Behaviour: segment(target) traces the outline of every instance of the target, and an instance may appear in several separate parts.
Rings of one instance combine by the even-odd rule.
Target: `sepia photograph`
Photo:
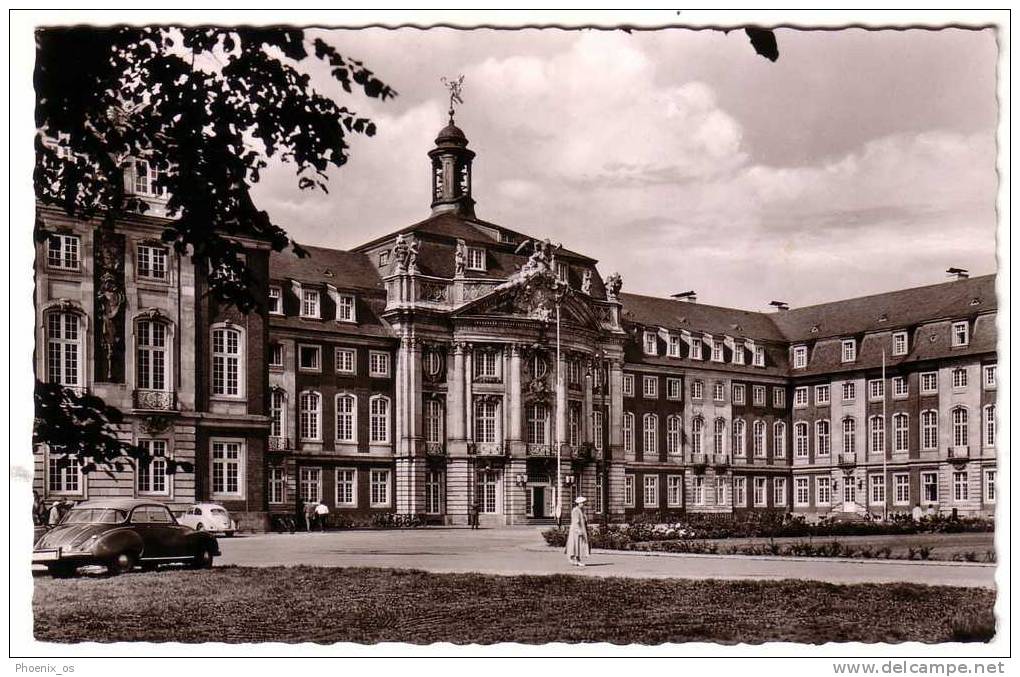
[[[24,605],[10,608],[28,656],[211,656],[341,656],[345,651],[442,655],[637,655],[642,649],[715,656],[975,657],[971,673],[997,672],[987,656],[1009,654],[1008,371],[1008,232],[1008,12],[837,16],[678,12],[378,13],[165,13],[99,12],[27,14],[11,30],[27,57],[11,67],[30,88],[10,101],[32,128],[10,133],[25,157],[11,169],[11,530],[11,588],[23,588]],[[869,670],[830,660],[835,673]]]

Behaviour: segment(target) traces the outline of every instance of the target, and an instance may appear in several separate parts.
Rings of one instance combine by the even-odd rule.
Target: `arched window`
[[[984,415],[983,442],[985,447],[995,447],[996,431],[995,404],[984,406]]]
[[[856,448],[856,420],[850,417],[843,418],[842,425],[842,449],[844,454],[851,454],[855,452]]]
[[[369,408],[370,418],[370,443],[375,444],[387,444],[390,440],[390,401],[388,397],[381,395],[375,395],[370,398]]]
[[[733,453],[737,456],[745,456],[746,452],[746,427],[743,419],[735,419],[733,422]]]
[[[952,410],[953,434],[953,443],[954,447],[967,446],[969,438],[968,431],[968,410],[962,407],[958,407]]]
[[[473,431],[475,443],[493,443],[497,442],[497,426],[498,404],[497,400],[489,398],[484,398],[476,400],[475,410],[474,431]]]
[[[626,412],[623,417],[622,428],[623,444],[625,452],[633,453],[634,449],[634,413]]]
[[[302,440],[311,441],[321,441],[321,396],[316,392],[307,391],[300,394],[299,401],[299,435]]]
[[[773,428],[774,438],[773,443],[774,447],[773,452],[774,457],[779,458],[785,458],[786,440],[786,426],[784,421],[775,421]]]
[[[907,414],[903,413],[893,415],[894,451],[899,452],[904,452],[908,451],[909,445],[909,419]]]
[[[281,438],[285,437],[286,397],[286,392],[280,388],[273,388],[270,392],[270,437],[275,438]]]
[[[82,365],[83,359],[83,333],[81,327],[81,318],[76,312],[52,311],[46,314],[46,377],[48,382],[70,387],[80,387],[84,385]]]
[[[336,394],[335,402],[336,424],[335,438],[337,442],[357,443],[357,399],[355,395],[347,393]]]
[[[672,455],[680,455],[682,448],[682,426],[681,417],[674,415],[667,417],[667,454]]]
[[[147,319],[137,321],[135,334],[136,352],[136,388],[140,390],[166,391],[171,390],[171,366],[170,333],[168,325],[162,322]]]
[[[657,431],[657,416],[653,414],[646,414],[643,419],[643,452],[646,454],[658,454]]]
[[[438,444],[444,442],[444,404],[443,400],[434,397],[426,400],[425,405],[424,430],[426,443]]]
[[[704,420],[701,416],[697,416],[692,419],[691,432],[691,452],[694,454],[699,454],[703,453]]]
[[[760,420],[756,420],[753,424],[752,436],[753,452],[754,456],[759,457],[764,457],[766,453],[765,450],[765,431],[766,427],[764,422]]]
[[[526,420],[527,424],[526,437],[526,443],[531,444],[546,445],[548,442],[547,430],[549,421],[548,409],[544,403],[533,403],[526,406]]]
[[[805,422],[796,422],[794,428],[795,456],[799,458],[805,458],[809,456],[808,429],[808,424]]]
[[[213,396],[234,397],[242,397],[244,388],[242,365],[244,361],[242,335],[240,329],[226,326],[212,329],[212,392]]]
[[[884,453],[885,447],[885,436],[884,419],[880,416],[876,416],[869,417],[869,428],[870,452],[876,454]]]
[[[926,450],[933,450],[938,448],[938,413],[933,410],[926,410],[921,413],[921,433],[922,448]]]
[[[713,443],[713,453],[716,454],[721,455],[725,453],[725,433],[726,423],[724,418],[718,418],[714,420]]]
[[[830,422],[827,420],[820,420],[815,423],[816,433],[816,453],[820,456],[829,456],[831,449],[831,439]]]

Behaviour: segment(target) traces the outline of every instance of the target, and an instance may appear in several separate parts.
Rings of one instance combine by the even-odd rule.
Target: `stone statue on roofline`
[[[607,277],[605,282],[607,298],[612,301],[617,301],[622,287],[622,278],[619,273],[613,273]]]
[[[591,294],[592,278],[592,273],[591,269],[586,269],[583,274],[582,283],[581,289],[582,293],[590,295]]]
[[[465,276],[467,253],[467,249],[465,241],[462,238],[457,240],[455,255],[455,277],[462,278]]]
[[[418,262],[419,244],[417,238],[411,235],[408,246],[407,259],[407,273],[412,274],[419,274]]]
[[[398,274],[402,274],[407,273],[408,269],[409,249],[408,243],[403,234],[397,234],[393,250],[393,256],[396,267],[394,271]]]

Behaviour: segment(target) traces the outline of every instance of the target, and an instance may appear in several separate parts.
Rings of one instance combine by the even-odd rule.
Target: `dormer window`
[[[755,345],[754,352],[754,366],[761,367],[765,367],[765,350],[764,346],[760,345]]]
[[[712,343],[712,361],[717,362],[724,362],[724,357],[723,342],[719,340],[714,340]]]
[[[558,281],[564,283],[568,283],[569,279],[569,265],[563,262],[556,262],[556,277]]]
[[[651,331],[644,331],[644,353],[647,355],[657,355],[657,337],[655,332]]]
[[[318,290],[309,290],[307,289],[302,291],[302,297],[301,316],[305,318],[314,318],[316,319],[320,317],[320,294]]]
[[[907,332],[897,332],[892,335],[892,356],[899,356],[906,355],[908,351],[908,347]]]
[[[952,323],[952,343],[953,347],[967,346],[969,342],[969,330],[968,323],[965,321]]]
[[[670,333],[668,337],[668,355],[671,357],[681,357],[681,338],[679,334],[674,333]]]
[[[745,362],[745,351],[743,345],[735,345],[732,356],[732,363],[738,365],[743,365]]]
[[[506,244],[515,244],[516,240],[513,234],[509,232],[505,231],[500,231],[500,242]]]
[[[269,287],[268,302],[268,310],[270,314],[283,315],[282,300],[282,287],[273,285]]]
[[[390,258],[390,250],[385,250],[378,253],[378,264],[380,268],[384,268],[389,264]]]
[[[793,366],[798,369],[807,367],[807,346],[795,346],[793,350]]]
[[[467,264],[467,270],[485,271],[486,267],[485,263],[486,257],[485,249],[476,247],[468,247]]]
[[[846,339],[842,341],[842,362],[846,363],[856,361],[856,341],[853,339]]]
[[[700,338],[696,338],[691,341],[690,350],[690,358],[696,360],[702,360],[702,341]]]
[[[355,296],[352,294],[346,294],[342,293],[337,295],[336,300],[336,320],[346,322],[356,322],[355,303]]]

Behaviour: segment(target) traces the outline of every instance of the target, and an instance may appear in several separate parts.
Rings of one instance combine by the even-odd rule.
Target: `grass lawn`
[[[35,578],[34,629],[37,640],[59,642],[99,641],[278,642],[534,643],[600,641],[649,644],[696,641],[728,643],[778,641],[817,643],[833,641],[888,642],[908,641],[933,642],[989,639],[994,628],[992,590],[898,584],[837,585],[804,581],[698,581],[576,577],[567,575],[506,577],[476,574],[437,574],[408,570],[294,567],[268,568],[223,567],[205,571],[169,570],[112,577],[83,577],[67,580]]]

